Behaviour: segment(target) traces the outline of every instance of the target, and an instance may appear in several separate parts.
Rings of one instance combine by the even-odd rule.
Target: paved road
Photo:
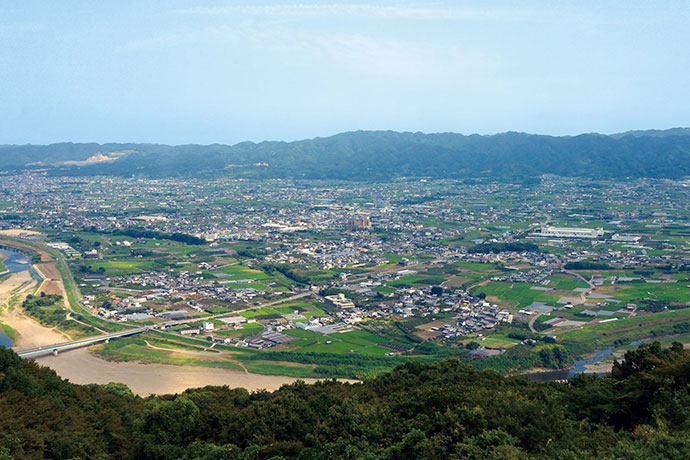
[[[20,350],[15,350],[18,355],[22,357],[33,356],[46,353],[55,352],[59,350],[66,350],[109,340],[111,339],[124,337],[145,332],[149,330],[148,326],[135,329],[130,329],[114,333],[106,334],[99,336],[86,338],[73,341],[26,349]]]
[[[193,320],[207,321],[213,319],[230,316],[234,316],[243,312],[278,305],[309,296],[313,293],[307,291],[294,295],[290,297],[277,300],[246,308],[209,316],[196,318]],[[191,320],[185,319],[183,320],[173,320],[165,322],[166,326],[174,326],[187,323]]]
[[[565,269],[561,267],[561,272],[568,274],[577,278],[587,283],[590,289],[594,290],[595,288],[594,284],[591,281],[587,280],[579,274]],[[530,331],[534,333],[540,333],[534,329],[534,324],[540,315],[536,314],[533,315],[528,324]]]
[[[575,272],[569,271],[563,268],[562,267],[562,272],[576,277],[588,284],[591,290],[595,290],[595,286],[594,283],[586,279],[579,274]]]

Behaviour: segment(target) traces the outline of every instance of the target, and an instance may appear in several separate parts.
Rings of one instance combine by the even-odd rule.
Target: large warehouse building
[[[587,228],[554,227],[550,226],[544,226],[534,231],[534,236],[562,238],[579,238],[594,239],[602,237],[605,233],[602,228],[591,229]]]

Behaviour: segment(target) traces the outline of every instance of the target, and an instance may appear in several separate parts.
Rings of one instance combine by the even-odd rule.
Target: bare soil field
[[[4,230],[0,230],[0,235],[6,235],[10,236],[17,237],[24,235],[38,235],[41,233],[32,230],[14,229],[6,229]]]
[[[61,275],[54,262],[46,263],[35,264],[39,271],[47,278],[53,280],[61,280]]]
[[[49,295],[52,294],[65,295],[61,283],[57,281],[50,280],[44,282],[41,287],[40,292],[44,292]]]
[[[472,280],[471,278],[463,278],[460,276],[453,276],[448,279],[441,284],[445,287],[460,287],[464,285],[466,283]]]
[[[417,326],[416,328],[418,331],[414,333],[419,337],[426,340],[434,338],[440,335],[440,332],[431,330],[432,327],[441,327],[448,323],[448,320],[436,320],[434,321]]]

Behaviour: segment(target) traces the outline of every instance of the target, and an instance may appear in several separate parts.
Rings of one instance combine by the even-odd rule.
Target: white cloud
[[[207,27],[131,42],[122,48],[130,52],[143,52],[187,46],[218,47],[229,50],[237,48],[256,50],[258,55],[274,52],[284,56],[292,56],[306,58],[308,62],[319,62],[329,69],[338,68],[356,73],[393,77],[400,79],[442,79],[459,72],[474,72],[496,68],[496,61],[474,50],[466,50],[451,45],[440,47],[430,43],[420,43],[394,38],[375,37],[360,33],[344,34],[311,32],[287,27],[266,26],[252,21],[245,21],[235,26],[224,25]]]

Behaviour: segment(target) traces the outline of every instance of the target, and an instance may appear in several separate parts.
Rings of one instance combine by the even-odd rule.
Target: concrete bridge
[[[21,357],[33,357],[51,353],[56,356],[59,352],[103,342],[107,343],[112,339],[116,339],[146,332],[149,330],[149,327],[142,327],[140,328],[124,330],[119,332],[106,334],[99,336],[86,338],[73,341],[38,347],[14,351]]]

